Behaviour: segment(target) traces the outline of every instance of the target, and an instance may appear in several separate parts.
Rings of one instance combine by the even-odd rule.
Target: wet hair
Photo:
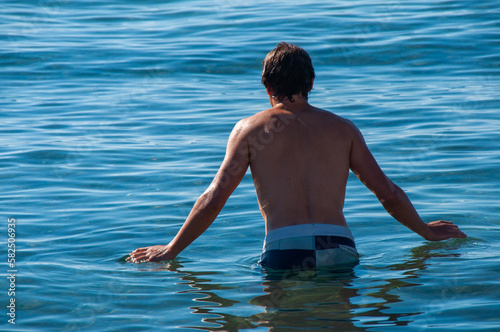
[[[269,52],[263,61],[262,82],[266,88],[271,90],[274,96],[279,100],[287,98],[292,102],[294,102],[292,95],[298,94],[307,99],[309,93],[312,88],[312,81],[315,76],[314,70],[310,56],[304,49],[289,43],[281,42],[277,44],[276,48]]]

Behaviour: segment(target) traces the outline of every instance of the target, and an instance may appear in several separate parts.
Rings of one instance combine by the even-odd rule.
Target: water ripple
[[[0,170],[3,218],[15,218],[19,268],[17,320],[26,330],[50,327],[59,330],[144,330],[167,326],[233,330],[248,328],[286,328],[334,327],[352,330],[440,327],[491,328],[499,305],[492,295],[499,283],[490,274],[497,271],[500,142],[499,131],[499,1],[384,2],[380,1],[274,1],[271,7],[267,1],[217,0],[209,5],[203,1],[71,1],[53,0],[29,3],[9,0],[2,2],[0,37],[4,43],[0,53]],[[424,220],[451,219],[469,232],[469,239],[429,245],[390,218],[373,195],[351,174],[344,209],[363,259],[352,275],[315,279],[310,276],[289,276],[281,281],[271,280],[255,269],[264,232],[250,175],[246,176],[212,227],[173,263],[136,266],[118,260],[136,247],[169,241],[185,219],[197,197],[208,187],[222,159],[229,131],[238,120],[268,107],[267,95],[260,83],[261,60],[281,39],[297,43],[310,51],[317,74],[310,102],[355,121],[385,172],[406,190]]]

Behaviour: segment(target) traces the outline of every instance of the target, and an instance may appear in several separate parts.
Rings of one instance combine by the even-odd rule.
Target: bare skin
[[[461,238],[467,237],[454,223],[442,220],[424,223],[404,192],[385,175],[373,157],[357,127],[349,121],[331,113],[311,106],[303,96],[294,96],[294,101],[274,99],[272,91],[267,90],[272,108],[240,121],[234,128],[229,138],[225,158],[211,185],[199,198],[181,229],[169,244],[140,248],[130,253],[129,261],[135,262],[171,260],[206,230],[213,222],[234,190],[238,186],[250,166],[261,212],[265,222],[266,232],[282,227],[307,223],[322,223],[347,226],[343,213],[343,209],[347,179],[350,170],[373,192],[388,212],[398,221],[428,241],[438,241],[456,237]]]

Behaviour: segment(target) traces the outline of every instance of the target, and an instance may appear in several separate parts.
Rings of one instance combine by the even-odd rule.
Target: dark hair
[[[289,43],[281,42],[273,50],[269,52],[263,61],[262,82],[266,88],[272,90],[274,96],[280,100],[286,97],[292,102],[294,101],[292,95],[299,94],[307,99],[309,93],[312,87],[312,81],[315,76],[314,70],[310,56],[304,49]]]

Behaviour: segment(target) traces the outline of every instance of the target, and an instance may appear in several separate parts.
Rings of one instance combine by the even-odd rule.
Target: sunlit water
[[[301,331],[311,329],[350,331],[498,330],[500,323],[499,192],[500,134],[500,1],[240,1],[45,1],[3,1],[0,13],[0,215],[2,219],[1,328],[23,331],[105,331],[212,330]],[[128,264],[122,258],[139,246],[168,243],[185,219],[197,197],[206,189],[222,160],[229,131],[238,120],[268,107],[267,95],[260,83],[261,60],[281,39],[301,45],[310,53],[317,72],[311,103],[348,118],[358,125],[381,166],[408,194],[425,221],[440,219],[455,221],[470,237],[435,243],[427,242],[393,220],[369,191],[354,176],[349,179],[345,213],[361,255],[360,264],[350,273],[326,275],[298,275],[266,276],[257,265],[265,231],[249,173],[210,229],[170,264]],[[15,296],[8,296],[8,219],[15,219],[16,267]],[[10,299],[16,299],[15,326],[7,322]]]

